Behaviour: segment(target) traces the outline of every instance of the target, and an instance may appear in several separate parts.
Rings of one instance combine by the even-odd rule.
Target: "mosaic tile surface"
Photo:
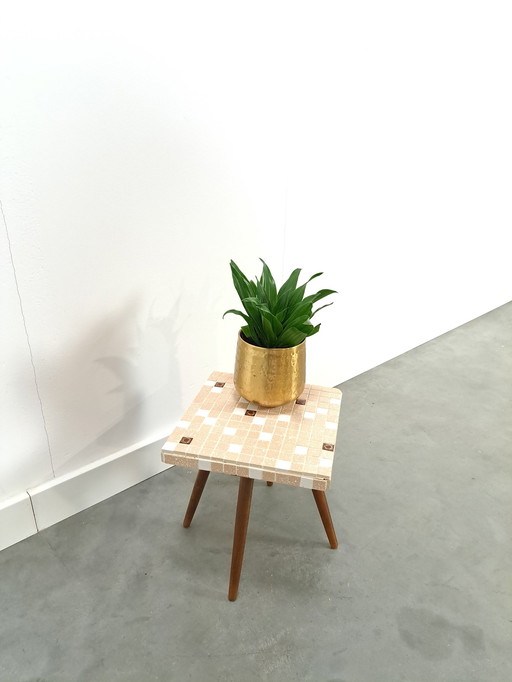
[[[276,408],[265,408],[241,398],[234,387],[232,373],[213,372],[169,437],[162,450],[162,459],[165,463],[320,490],[327,490],[331,477],[342,393],[338,389],[307,385],[298,400]]]

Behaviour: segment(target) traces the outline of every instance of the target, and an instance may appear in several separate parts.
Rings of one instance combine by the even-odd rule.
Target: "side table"
[[[331,547],[336,550],[338,544],[325,493],[331,478],[342,392],[337,389],[306,384],[303,394],[295,401],[276,408],[265,408],[241,398],[234,387],[232,373],[213,372],[169,437],[162,450],[162,459],[164,463],[199,469],[183,522],[184,527],[189,528],[210,472],[234,475],[240,478],[235,524],[228,597],[231,602],[237,599],[248,525],[254,480],[263,480],[270,486],[276,483],[311,489]]]

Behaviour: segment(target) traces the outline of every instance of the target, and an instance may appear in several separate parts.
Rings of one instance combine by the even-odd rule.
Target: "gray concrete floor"
[[[193,473],[175,467],[0,553],[0,681],[227,680],[300,680],[362,682],[471,682],[512,681],[512,556],[510,543],[512,424],[512,304],[508,304],[345,383],[334,475],[328,497],[341,546],[330,551],[310,491],[256,482],[239,598],[231,604],[226,597],[237,486],[235,478],[212,474],[191,529],[182,529],[181,521],[194,478]]]

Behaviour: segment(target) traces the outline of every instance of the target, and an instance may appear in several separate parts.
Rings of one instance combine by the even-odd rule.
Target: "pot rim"
[[[241,342],[252,348],[258,349],[262,351],[272,351],[276,352],[281,351],[289,351],[300,348],[305,343],[307,336],[303,341],[296,345],[291,347],[270,348],[258,346],[249,342],[245,340],[242,330],[241,328],[238,333],[238,337]]]

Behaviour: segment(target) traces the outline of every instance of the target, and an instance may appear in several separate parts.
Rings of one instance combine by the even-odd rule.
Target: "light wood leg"
[[[230,601],[235,601],[237,597],[244,553],[250,512],[254,480],[249,478],[240,477],[239,491],[236,514],[231,567],[228,596]]]
[[[191,523],[204,489],[206,483],[210,473],[209,471],[199,470],[196,478],[187,509],[183,522],[183,527],[188,528]]]
[[[325,493],[324,491],[312,490],[313,495],[330,544],[331,549],[335,549],[338,547],[338,543]]]

